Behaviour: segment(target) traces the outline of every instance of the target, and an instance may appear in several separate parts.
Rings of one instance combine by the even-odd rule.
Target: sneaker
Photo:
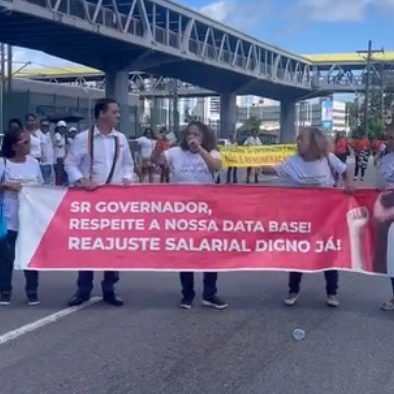
[[[212,297],[203,298],[202,303],[203,306],[211,307],[216,309],[221,310],[227,308],[228,304],[216,296],[212,296]]]
[[[328,295],[327,298],[326,302],[329,307],[338,307],[339,305],[339,301],[336,295]]]
[[[1,294],[0,297],[0,305],[3,306],[9,306],[11,303],[11,295],[9,294]]]
[[[40,302],[37,293],[31,293],[27,295],[27,301],[29,306],[35,306],[39,304]]]
[[[179,304],[179,306],[181,309],[190,310],[192,307],[192,299],[183,297]]]
[[[296,303],[298,299],[298,294],[296,293],[289,293],[287,297],[284,300],[284,304],[287,306],[294,306]]]
[[[394,299],[391,300],[386,302],[385,302],[381,304],[381,310],[386,311],[394,311]]]

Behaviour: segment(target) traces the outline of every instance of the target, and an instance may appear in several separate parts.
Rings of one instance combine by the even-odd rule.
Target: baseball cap
[[[61,120],[57,122],[56,126],[59,127],[67,127],[67,125],[65,121]]]

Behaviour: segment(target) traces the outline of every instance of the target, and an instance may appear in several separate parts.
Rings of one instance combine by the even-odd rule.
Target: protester
[[[9,120],[8,125],[8,129],[9,131],[14,130],[24,129],[23,128],[22,122],[19,119],[15,118],[13,118]]]
[[[285,181],[288,186],[299,187],[325,187],[329,188],[335,186],[335,180],[338,174],[342,177],[346,192],[352,191],[352,186],[347,176],[347,166],[333,154],[329,152],[329,143],[323,131],[316,128],[305,128],[299,134],[297,140],[297,154],[290,157],[286,160],[273,168],[274,172]],[[327,305],[334,307],[338,306],[339,302],[337,297],[338,279],[339,275],[337,270],[328,270],[324,272],[326,283],[327,301]],[[302,277],[302,273],[298,272],[291,272],[289,276],[289,293],[284,301],[286,305],[293,306],[297,301]]]
[[[7,225],[8,232],[5,241],[1,246],[1,251],[2,257],[0,265],[0,305],[6,306],[10,304],[11,300],[13,268],[15,256],[15,247],[18,234],[19,225],[18,212],[19,207],[18,198],[18,194],[21,190],[23,184],[42,184],[43,180],[39,164],[30,154],[30,135],[20,127],[18,129],[14,127],[5,134],[2,146],[0,162],[0,166],[1,182],[0,189],[3,194],[2,198],[3,210]],[[26,293],[28,304],[32,306],[39,304],[38,292],[37,294],[39,276],[37,271],[28,270],[24,271],[26,283]]]
[[[35,115],[31,113],[25,116],[25,130],[29,132],[30,136],[30,153],[36,160],[41,161],[42,154],[41,141],[40,137],[39,132],[37,129],[37,119]]]
[[[44,184],[48,185],[53,184],[54,162],[54,147],[52,137],[50,131],[50,123],[48,119],[42,119],[40,122],[40,128],[37,132],[37,135],[40,139],[41,151],[41,155],[40,166],[44,181]]]
[[[229,167],[227,168],[226,177],[226,183],[228,184],[232,183],[236,184],[237,182],[237,167]],[[227,146],[237,146],[238,144],[237,145],[236,135],[232,134],[234,135],[231,135],[229,143],[228,142]]]
[[[172,146],[171,142],[167,137],[167,130],[164,128],[160,130],[160,131],[155,148],[156,149],[157,149],[159,154],[161,154],[168,150]],[[160,164],[160,183],[169,183],[170,181],[170,177],[169,170],[168,166],[164,164]]]
[[[344,163],[346,163],[348,155],[350,154],[349,143],[346,137],[343,133],[336,133],[334,151],[335,155]]]
[[[218,172],[222,167],[220,154],[217,150],[215,133],[206,125],[197,121],[191,121],[184,132],[183,140],[179,147],[173,147],[166,151],[160,158],[154,156],[154,159],[167,164],[170,169],[170,178],[172,183],[179,184],[214,184],[214,174]],[[218,276],[217,272],[208,272],[204,274],[204,284],[202,305],[219,309],[225,309],[228,305],[216,295],[217,291],[216,285]],[[183,297],[179,305],[183,309],[191,309],[195,295],[194,286],[194,272],[181,272],[180,277]]]
[[[377,187],[380,189],[394,189],[394,128],[391,128],[387,131],[384,145],[385,147],[384,153],[378,162],[378,168],[383,184],[378,183]],[[394,277],[390,277],[393,295],[392,299],[386,302],[382,303],[381,308],[384,311],[394,311]],[[386,261],[381,263],[383,265],[387,265]],[[388,259],[387,258],[387,253],[382,254]],[[388,229],[385,236],[388,237]],[[390,223],[389,225],[386,227],[390,227]],[[385,234],[381,234],[382,237]]]
[[[154,166],[152,162],[152,154],[154,150],[156,143],[156,139],[153,130],[150,128],[146,128],[143,135],[135,140],[140,148],[140,153],[142,160],[142,166],[140,176],[140,182],[143,183],[147,175],[149,183],[153,183]]]
[[[244,146],[259,146],[263,144],[258,136],[258,129],[252,129],[251,134],[252,135],[248,137],[244,143]],[[258,177],[260,168],[254,168],[254,177],[255,183],[258,183],[259,181]],[[250,183],[250,179],[252,172],[252,167],[247,167],[247,176],[246,183]]]
[[[117,184],[130,185],[134,179],[134,166],[128,142],[126,136],[115,129],[119,122],[120,114],[117,102],[111,99],[99,99],[96,103],[94,110],[95,120],[95,125],[76,136],[65,161],[65,167],[70,183],[90,191],[94,190],[98,187],[110,184]],[[80,271],[77,282],[78,290],[69,302],[69,306],[77,306],[89,300],[93,286],[93,271]],[[114,271],[105,271],[102,283],[103,301],[114,306],[123,306],[123,301],[115,293],[114,286],[119,280],[119,273]]]
[[[360,181],[363,181],[368,164],[370,155],[370,143],[367,137],[363,136],[355,140],[352,146],[353,150],[354,148],[355,161],[354,180],[357,181],[360,172]]]
[[[60,186],[67,185],[67,175],[64,169],[64,162],[66,154],[66,149],[67,143],[66,139],[67,129],[67,125],[65,121],[59,120],[56,125],[54,136],[54,143],[55,167],[55,171],[56,185]]]

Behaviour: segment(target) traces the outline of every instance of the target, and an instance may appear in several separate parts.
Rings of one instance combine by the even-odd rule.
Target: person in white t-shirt
[[[140,182],[143,183],[147,175],[149,183],[153,183],[154,166],[152,162],[152,154],[155,148],[157,142],[153,130],[150,128],[146,128],[143,135],[135,140],[140,148],[140,155],[142,160],[140,178]]]
[[[25,127],[26,131],[28,131],[30,135],[30,154],[39,161],[41,161],[42,154],[41,141],[39,133],[39,131],[37,128],[37,119],[35,115],[31,113],[25,116]]]
[[[40,122],[40,128],[37,133],[40,139],[41,147],[41,155],[40,166],[44,181],[44,184],[49,185],[53,183],[54,161],[54,146],[52,136],[50,132],[50,123],[48,119],[42,119]]]
[[[173,147],[167,150],[158,158],[152,158],[161,164],[168,165],[170,172],[170,182],[177,184],[205,184],[210,185],[214,184],[214,174],[221,170],[222,166],[221,158],[216,145],[216,137],[213,131],[206,125],[200,122],[192,121],[187,127],[184,133],[183,142],[177,147]],[[218,274],[214,272],[204,273],[203,305],[219,309],[225,309],[228,305],[216,295],[217,291],[216,285]],[[182,309],[191,309],[195,295],[194,286],[194,276],[193,272],[181,272],[180,277],[183,297],[179,305]]]
[[[6,306],[10,304],[11,300],[13,267],[15,256],[15,247],[19,228],[18,211],[19,207],[18,198],[18,194],[21,189],[23,184],[43,184],[43,179],[38,161],[30,155],[30,137],[29,133],[20,128],[11,130],[6,133],[4,137],[0,161],[0,168],[1,182],[0,189],[3,194],[3,210],[8,232],[6,238],[2,243],[0,267],[0,305]],[[37,291],[38,287],[38,271],[27,270],[24,272],[26,281],[26,294],[29,305],[37,305],[39,302]]]
[[[56,185],[60,186],[67,185],[67,175],[64,168],[64,162],[66,155],[66,149],[67,143],[66,139],[67,129],[67,125],[65,121],[61,120],[56,123],[54,138],[54,147],[55,167],[55,171]]]
[[[259,146],[263,144],[258,136],[258,129],[252,129],[251,132],[251,136],[250,136],[245,140],[244,145],[245,146]],[[247,170],[246,183],[250,183],[250,179],[252,172],[252,167],[247,167]],[[259,173],[259,168],[254,168],[254,177],[255,183],[258,183],[259,181],[258,177]]]
[[[286,160],[273,167],[274,171],[287,186],[298,187],[322,187],[331,188],[335,186],[337,175],[342,178],[346,192],[351,192],[353,187],[347,175],[347,166],[332,153],[329,150],[329,142],[323,132],[317,128],[305,128],[299,134],[297,140],[297,145],[298,153],[290,157]],[[337,270],[329,270],[324,272],[326,281],[327,301],[327,305],[334,307],[340,305],[337,296],[338,280],[339,276]],[[293,306],[297,301],[302,277],[302,273],[298,272],[291,272],[289,276],[289,293],[284,301],[286,305]]]

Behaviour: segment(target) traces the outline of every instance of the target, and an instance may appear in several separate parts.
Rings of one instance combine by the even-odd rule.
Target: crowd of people
[[[166,130],[162,130],[157,138],[151,129],[147,129],[142,137],[129,141],[117,128],[120,117],[118,104],[112,99],[99,99],[94,108],[95,123],[91,128],[71,136],[64,121],[57,123],[53,139],[49,134],[49,122],[43,118],[37,130],[37,118],[32,114],[27,114],[25,125],[16,119],[11,120],[2,144],[0,167],[1,209],[7,222],[5,236],[0,239],[0,306],[11,304],[13,267],[15,256],[15,245],[18,235],[18,194],[25,183],[67,185],[92,191],[101,186],[112,184],[127,186],[135,182],[153,181],[154,168],[160,168],[162,181],[178,184],[215,184],[215,175],[223,168],[215,133],[205,124],[194,120],[188,124],[177,147],[168,139]],[[355,177],[364,175],[363,150],[370,152],[371,146],[366,141],[348,142],[345,136],[338,135],[333,152],[325,133],[317,128],[310,127],[301,130],[297,138],[297,152],[277,165],[263,168],[264,173],[276,174],[286,185],[294,187],[335,187],[341,178],[345,193],[352,193],[354,188],[352,179],[348,177],[346,160],[352,148],[356,153],[356,168]],[[376,162],[381,170],[381,174],[387,188],[394,188],[394,129],[388,131],[384,140],[375,149]],[[202,301],[203,305],[224,310],[228,304],[217,295],[218,273],[210,272],[204,274]],[[76,292],[69,301],[69,306],[76,306],[89,301],[93,287],[94,275],[92,271],[81,271],[78,275]],[[123,300],[115,293],[115,286],[119,279],[119,272],[105,271],[101,284],[103,301],[114,306],[123,306]],[[180,272],[182,298],[178,306],[184,309],[192,308],[195,295],[193,272]],[[340,305],[337,295],[339,274],[335,269],[324,272],[326,283],[327,305],[333,307]],[[26,270],[25,274],[26,284],[25,288],[28,305],[37,305],[39,301],[38,293],[39,275],[38,271]],[[292,271],[289,275],[289,291],[283,302],[288,306],[294,306],[298,300],[302,274]],[[141,164],[137,166],[130,150],[130,143],[136,143],[140,148]],[[262,145],[255,129],[244,145]],[[382,304],[382,310],[394,310],[394,300]],[[233,177],[236,183],[236,169],[228,169]],[[247,180],[250,180],[251,171],[247,172]],[[392,281],[394,295],[394,278]]]

